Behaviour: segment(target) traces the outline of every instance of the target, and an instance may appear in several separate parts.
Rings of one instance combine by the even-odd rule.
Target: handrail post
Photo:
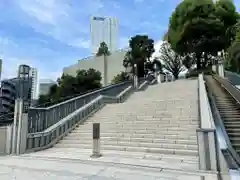
[[[137,89],[138,89],[138,77],[137,68],[137,64],[134,64],[134,79],[133,77],[134,83],[134,88]]]
[[[93,158],[97,158],[102,156],[100,152],[100,123],[93,123],[93,149],[91,157]]]

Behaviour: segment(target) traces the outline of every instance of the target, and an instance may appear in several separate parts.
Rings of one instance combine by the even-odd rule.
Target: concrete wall
[[[66,67],[63,69],[63,73],[66,74],[74,76],[76,76],[77,69],[78,70],[84,69],[86,70],[90,68],[96,69],[97,70],[101,72],[102,80],[102,85],[104,81],[103,76],[104,78],[104,60],[103,56],[99,57],[93,56],[88,58],[80,60],[75,64],[68,67]],[[112,79],[118,74],[122,71],[126,71],[125,70],[123,66],[123,61],[126,51],[122,50],[124,51],[120,51],[112,53],[111,55],[107,57],[108,69],[108,74],[107,79],[109,84],[110,84]]]
[[[0,155],[3,155],[10,154],[11,144],[12,130],[12,126],[10,125],[8,126],[4,126],[0,127]]]

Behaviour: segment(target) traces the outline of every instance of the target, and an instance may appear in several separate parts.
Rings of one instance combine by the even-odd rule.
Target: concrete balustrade
[[[211,110],[208,99],[205,84],[203,77],[203,74],[200,74],[198,78],[198,88],[199,98],[200,118],[200,127],[197,131],[198,142],[199,150],[199,163],[200,169],[205,170],[212,170],[217,171],[216,143],[215,138],[216,140],[215,133],[214,121],[213,119]]]
[[[227,148],[224,140],[224,137],[219,129],[216,129],[213,117],[213,113],[217,113],[211,111],[209,100],[207,94],[205,83],[202,74],[200,74],[198,79],[199,87],[199,98],[200,118],[201,124],[199,129],[197,129],[197,134],[199,150],[199,165],[200,169],[205,170],[210,170],[214,171],[219,172],[219,176],[223,180],[232,180],[231,176],[232,176],[230,172],[225,158],[226,158],[221,149],[225,149]]]
[[[9,126],[4,126],[0,127],[0,140],[1,144],[0,145],[0,155],[4,155],[12,153],[11,152],[11,147],[12,131],[12,127],[14,126],[10,125],[7,125]]]

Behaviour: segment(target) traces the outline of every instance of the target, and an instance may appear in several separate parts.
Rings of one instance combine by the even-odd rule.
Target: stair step
[[[118,133],[101,133],[100,136],[103,137],[117,137],[136,138],[150,138],[163,139],[161,138],[168,139],[189,139],[196,140],[196,135],[192,135],[174,134],[161,134],[163,135],[157,134],[148,134],[150,133],[143,134],[137,133],[133,134],[125,133],[124,134]],[[88,137],[92,137],[92,132],[84,133],[74,133],[74,131],[67,136],[71,136]]]
[[[162,139],[144,138],[135,138],[113,137],[101,137],[100,140],[103,141],[117,141],[130,142],[149,143],[147,142],[156,143],[168,143],[175,144],[173,143],[180,144],[186,144],[197,145],[197,141],[196,140],[192,140],[186,139],[188,140],[180,139]],[[67,136],[63,139],[66,140],[79,140],[81,143],[87,141],[91,141],[92,143],[92,137],[87,137],[71,136]]]
[[[166,130],[158,130],[160,131],[152,130],[144,130],[126,129],[100,129],[100,135],[105,133],[112,134],[116,133],[119,134],[125,133],[132,134],[147,134],[164,135],[168,135],[166,134],[172,135],[176,134],[181,135],[196,135],[196,131],[188,131]],[[92,133],[92,129],[85,129],[77,128],[79,129],[75,129],[72,133]]]
[[[119,151],[107,150],[101,150],[101,153],[103,153],[103,156],[119,156],[125,158],[147,159],[152,160],[161,160],[173,162],[176,161],[186,161],[194,163],[198,163],[199,158],[196,156],[183,155],[169,154],[152,153],[134,152]],[[52,148],[48,149],[47,149],[43,151],[39,151],[39,152],[32,154],[44,154],[42,155],[49,154],[53,154],[57,153],[60,154],[61,152],[61,155],[68,154],[75,156],[76,154],[83,155],[88,155],[88,156],[92,153],[92,149],[88,149],[70,148],[61,148],[59,149],[55,147]]]
[[[124,124],[128,125],[126,124],[139,125],[137,124],[142,125],[153,124],[160,125],[169,124],[174,125],[172,124],[179,125],[199,125],[199,122],[197,121],[166,121],[160,120],[155,122],[149,121],[139,121],[135,120],[129,121],[130,120],[120,121],[116,121],[106,120],[108,121],[94,120],[94,121],[90,119],[86,122],[87,124],[96,123],[113,124]]]
[[[188,156],[183,156],[185,157],[181,159],[177,158],[181,156],[177,155],[169,155],[165,154],[163,155],[159,155],[159,156],[155,154],[149,156],[149,152],[146,156],[139,155],[141,156],[135,156],[132,151],[130,156],[130,154],[129,153],[121,151],[102,151],[103,156],[100,158],[92,159],[91,157],[91,161],[96,162],[100,162],[121,163],[127,165],[139,165],[157,168],[165,168],[169,169],[169,168],[177,170],[194,170],[194,171],[198,170],[198,166],[199,166],[197,161],[193,160]],[[57,158],[61,157],[63,159],[68,159],[68,160],[72,159],[76,160],[77,159],[89,161],[90,159],[91,151],[87,151],[89,152],[84,154],[82,152],[77,149],[67,149],[67,151],[65,152],[48,152],[43,154],[39,153],[32,155],[26,155],[23,157],[28,158],[35,158],[33,159],[39,158],[44,159]],[[193,159],[196,156],[192,156]],[[108,153],[111,152],[112,154]]]
[[[135,124],[129,124],[109,123],[105,124],[105,123],[100,122],[100,128],[113,128],[111,127],[120,128],[128,128],[145,129],[159,129],[157,130],[164,129],[182,129],[186,130],[193,129],[197,129],[198,127],[198,125],[191,125],[173,124],[151,124],[149,123],[144,125],[140,124],[136,126]],[[85,123],[78,126],[80,128],[92,128],[93,124],[94,123],[88,122]]]
[[[156,127],[158,126],[152,127],[146,127],[135,125],[137,126],[127,126],[118,124],[114,125],[106,125],[101,123],[100,126],[100,130],[107,130],[111,129],[111,131],[124,130],[128,131],[127,130],[131,131],[133,130],[141,132],[142,131],[188,131],[193,129],[194,130],[198,128],[196,127],[195,127],[191,129],[188,127],[173,127],[175,126],[169,127]],[[94,125],[84,125],[86,126],[82,126],[76,129],[75,130],[75,131],[88,130],[92,130],[93,126]]]
[[[182,149],[197,150],[197,145],[185,144],[179,144],[173,143],[171,144],[170,142],[162,143],[154,143],[144,142],[138,143],[140,142],[126,141],[107,141],[101,140],[101,146],[109,145],[114,146],[118,146],[135,147],[140,147],[157,148],[165,148],[178,149]],[[84,144],[92,145],[92,141],[73,140],[69,140],[65,139],[58,142],[61,144],[75,144],[80,145]]]
[[[190,155],[197,156],[199,151],[195,150],[175,149],[165,148],[152,148],[144,147],[138,148],[140,147],[122,146],[105,145],[101,146],[101,149],[108,150],[125,151],[142,152],[158,153],[167,154],[175,154],[186,155]],[[58,143],[60,144],[56,144],[55,147],[60,148],[70,148],[68,147],[75,148],[92,149],[92,145],[90,144],[66,144]]]

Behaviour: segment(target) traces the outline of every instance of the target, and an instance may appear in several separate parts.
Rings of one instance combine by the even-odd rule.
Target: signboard
[[[93,17],[93,20],[100,21],[104,21],[106,19],[103,17]]]

